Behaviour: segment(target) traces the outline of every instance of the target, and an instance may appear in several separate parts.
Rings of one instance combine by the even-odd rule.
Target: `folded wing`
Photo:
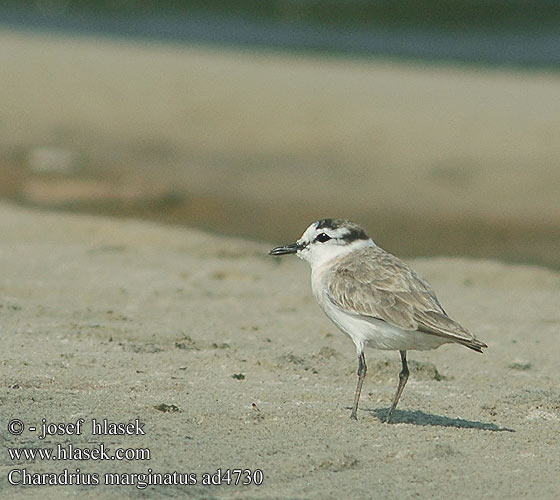
[[[383,251],[377,247],[368,247],[353,254],[334,265],[328,277],[327,288],[328,297],[335,305],[349,313],[381,320],[405,330],[418,331],[441,337],[466,346],[480,353],[486,345],[478,340],[465,328],[455,321],[448,317],[428,283],[405,263],[396,257]]]

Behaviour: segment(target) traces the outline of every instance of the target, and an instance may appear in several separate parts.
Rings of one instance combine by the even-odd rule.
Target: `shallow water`
[[[173,9],[169,6],[153,10],[134,7],[108,8],[104,3],[89,10],[69,2],[40,2],[41,7],[0,8],[0,26],[88,35],[92,34],[147,39],[171,40],[180,43],[200,43],[288,50],[351,54],[358,56],[383,56],[413,59],[456,61],[494,65],[560,68],[560,16],[548,1],[533,2],[523,11],[518,2],[500,2],[486,18],[483,10],[473,8],[467,18],[464,4],[461,11],[442,13],[439,7],[428,14],[420,9],[373,11],[371,6],[359,6],[360,10],[343,9],[336,15],[325,16],[327,7],[316,13],[294,12],[285,10],[263,9],[261,13],[242,3],[238,10],[189,8],[186,1],[186,7]],[[275,2],[283,5],[291,2]]]

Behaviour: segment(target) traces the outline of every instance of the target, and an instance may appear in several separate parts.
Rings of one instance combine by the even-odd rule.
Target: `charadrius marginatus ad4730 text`
[[[409,373],[405,351],[434,349],[446,343],[458,343],[480,353],[487,346],[466,329],[447,315],[429,284],[404,262],[377,246],[360,225],[343,219],[324,219],[312,223],[295,243],[274,248],[269,253],[273,255],[295,254],[310,263],[312,291],[321,308],[340,330],[350,336],[356,346],[358,358],[358,382],[351,414],[351,419],[356,419],[360,394],[367,369],[363,347],[400,351],[402,365],[397,390],[386,420],[390,421],[408,378]]]

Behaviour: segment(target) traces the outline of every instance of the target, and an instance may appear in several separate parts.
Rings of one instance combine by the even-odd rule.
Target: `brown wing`
[[[448,317],[428,283],[405,263],[396,257],[376,247],[368,247],[352,254],[334,265],[327,282],[329,299],[338,307],[352,314],[379,319],[405,330],[420,331],[449,339],[476,350],[486,346],[475,339],[471,333],[455,321]]]

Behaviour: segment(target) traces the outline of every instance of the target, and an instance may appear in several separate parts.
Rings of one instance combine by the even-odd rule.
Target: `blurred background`
[[[342,216],[361,223],[380,246],[400,256],[461,255],[543,265],[560,269],[560,7],[557,0],[242,0],[226,2],[215,0],[0,0],[0,197],[34,207],[156,220],[279,244],[295,240],[313,219]]]

